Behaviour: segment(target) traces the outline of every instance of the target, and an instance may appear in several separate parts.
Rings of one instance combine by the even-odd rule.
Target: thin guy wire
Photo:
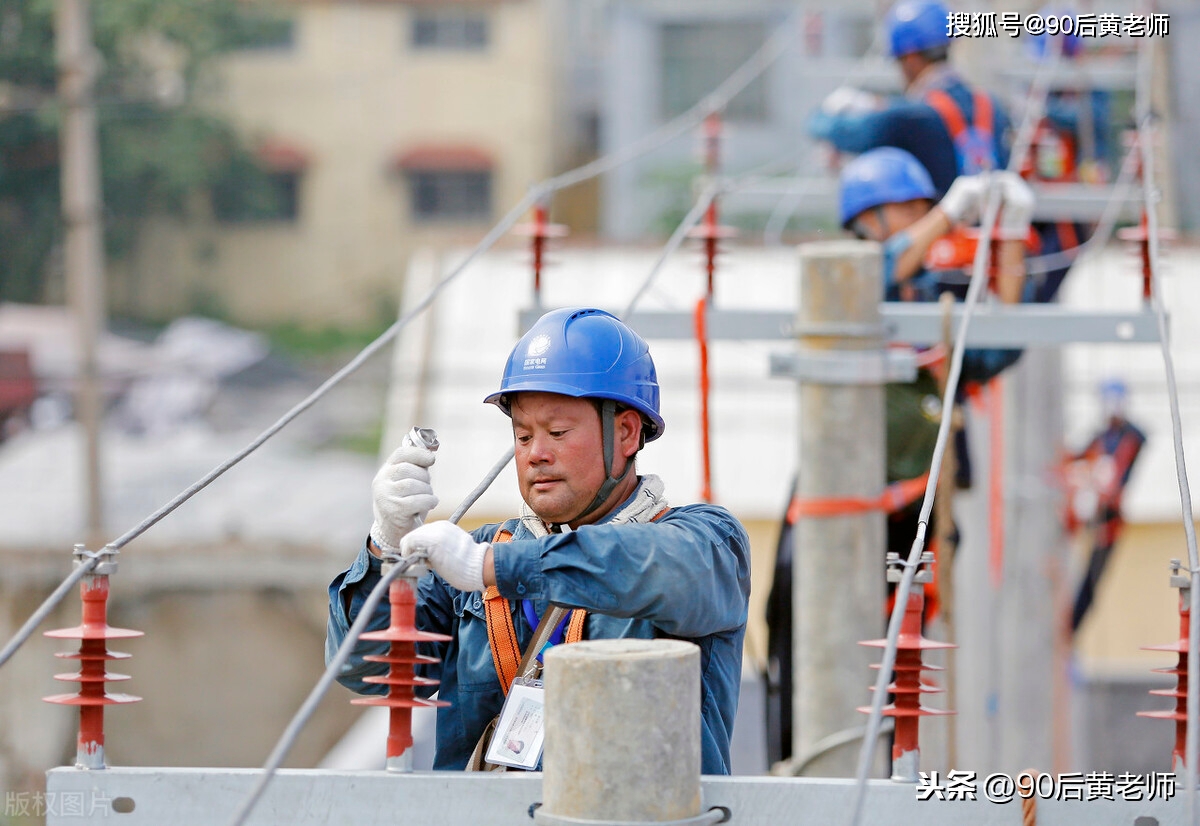
[[[1189,561],[1190,591],[1187,667],[1188,671],[1186,706],[1185,774],[1191,824],[1200,824],[1200,808],[1197,804],[1197,764],[1200,759],[1200,738],[1197,733],[1200,722],[1200,649],[1200,562],[1183,441],[1179,398],[1165,306],[1163,300],[1158,243],[1157,192],[1154,179],[1151,87],[1153,62],[1149,40],[1139,48],[1138,84],[1135,103],[1138,126],[1138,141],[1142,158],[1142,178],[1151,282],[1151,304],[1156,312],[1168,392],[1176,470]]]
[[[1082,256],[1094,248],[1103,248],[1109,241],[1119,217],[1122,204],[1134,188],[1132,183],[1137,169],[1138,146],[1134,145],[1128,149],[1104,208],[1091,237],[1085,242],[1073,248],[1030,258],[1026,262],[1027,273],[1033,275],[1052,271],[1064,265],[1071,265]]]
[[[883,706],[895,664],[901,623],[923,551],[936,488],[949,435],[952,417],[948,415],[957,392],[966,348],[966,336],[977,304],[987,281],[984,272],[990,260],[991,235],[1001,206],[999,188],[993,184],[989,189],[970,280],[954,345],[941,408],[946,412],[941,418],[915,537],[895,592],[895,601],[888,625],[885,646],[872,700],[870,714],[857,765],[855,793],[851,818],[851,826],[860,826],[868,785],[867,781],[881,726]],[[1032,85],[1030,96],[1035,99],[1027,109],[1009,158],[1009,170],[1019,170],[1023,164],[1034,133],[1033,117],[1040,115],[1053,73],[1061,56],[1061,42],[1052,39],[1053,57],[1041,65]]]
[[[710,114],[722,108],[739,92],[774,63],[794,41],[797,31],[798,12],[791,15],[764,45],[712,92],[690,109],[643,138],[620,150],[535,185],[473,249],[464,260],[435,285],[416,307],[393,324],[346,365],[229,460],[225,461],[109,545],[119,549],[140,536],[253,452],[360,367],[368,359],[393,340],[408,323],[432,304],[434,298],[472,262],[496,243],[529,208],[547,195],[605,173],[637,158],[674,139],[700,123]],[[37,626],[27,622],[4,648],[9,657],[28,639]],[[67,593],[57,588],[39,610],[42,621]]]
[[[0,653],[0,667],[9,660],[32,633],[74,586],[95,568],[98,562],[98,557],[91,557],[75,567],[72,571],[33,613]]]

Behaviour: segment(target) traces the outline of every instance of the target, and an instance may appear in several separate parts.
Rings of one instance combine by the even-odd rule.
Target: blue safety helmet
[[[948,11],[945,5],[935,0],[904,0],[892,7],[885,18],[885,25],[888,33],[891,57],[897,58],[910,53],[948,46],[950,41],[948,30]]]
[[[1077,33],[1077,19],[1074,13],[1054,6],[1048,6],[1043,8],[1037,13],[1044,21],[1052,17],[1061,22],[1065,19],[1071,20],[1069,33],[1064,34],[1060,33],[1051,35],[1044,32],[1031,36],[1027,42],[1027,48],[1031,56],[1039,60],[1046,58],[1049,54],[1051,38],[1062,39],[1062,56],[1066,58],[1075,57],[1080,51],[1083,45],[1081,37]]]
[[[1102,399],[1106,401],[1110,401],[1120,402],[1125,400],[1128,395],[1128,388],[1125,382],[1119,378],[1109,378],[1102,381],[1099,386],[1099,392]]]
[[[660,392],[655,367],[646,341],[611,313],[595,308],[568,308],[551,311],[542,316],[519,341],[509,356],[498,391],[489,395],[485,401],[496,405],[511,417],[511,395],[524,391],[550,392],[578,398],[608,399],[637,410],[643,417],[643,437],[648,443],[662,435],[666,424],[659,411]]]
[[[936,191],[928,171],[910,152],[894,147],[881,147],[859,155],[842,169],[840,180],[840,202],[839,215],[842,227],[847,227],[856,216],[869,209],[889,203],[898,203],[922,198],[936,200]]]

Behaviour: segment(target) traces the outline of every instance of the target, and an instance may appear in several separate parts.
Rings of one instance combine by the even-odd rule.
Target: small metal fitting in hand
[[[426,428],[415,426],[405,435],[405,440],[415,446],[435,451],[439,448],[440,444],[435,430],[431,428]]]

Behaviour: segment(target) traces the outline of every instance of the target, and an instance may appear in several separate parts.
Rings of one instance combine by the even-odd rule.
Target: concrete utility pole
[[[105,325],[104,255],[101,216],[101,197],[96,118],[93,95],[98,63],[92,40],[89,0],[56,0],[56,45],[59,73],[59,93],[63,112],[60,136],[62,209],[65,226],[65,267],[69,302],[75,319],[79,352],[78,383],[76,389],[76,416],[85,434],[85,455],[86,539],[89,548],[98,549],[104,542],[99,439],[103,404],[96,355],[96,342]]]
[[[869,667],[879,652],[857,644],[883,634],[885,529],[883,513],[875,511],[846,516],[801,519],[796,526],[793,587],[794,655],[794,760],[800,761],[822,749],[823,739],[864,726],[867,718],[855,709],[868,702],[874,672]],[[817,383],[805,380],[800,385],[799,496],[804,499],[878,496],[885,483],[884,389],[880,383]],[[800,296],[797,325],[802,354],[848,358],[844,373],[852,374],[873,355],[883,361],[883,330],[879,309],[882,293],[882,265],[879,245],[851,240],[805,244],[799,248]],[[855,739],[808,761],[804,774],[823,776],[854,776],[859,745]]]
[[[699,647],[680,640],[619,639],[590,641],[552,647],[545,655],[545,748],[542,790],[544,805],[533,814],[538,826],[596,823],[694,823],[701,813],[700,666]]]

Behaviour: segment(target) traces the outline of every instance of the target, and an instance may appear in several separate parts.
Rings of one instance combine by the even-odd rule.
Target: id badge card
[[[542,755],[544,735],[544,688],[541,680],[517,678],[511,687],[498,719],[497,725],[485,756],[486,762],[527,770],[536,770]]]

